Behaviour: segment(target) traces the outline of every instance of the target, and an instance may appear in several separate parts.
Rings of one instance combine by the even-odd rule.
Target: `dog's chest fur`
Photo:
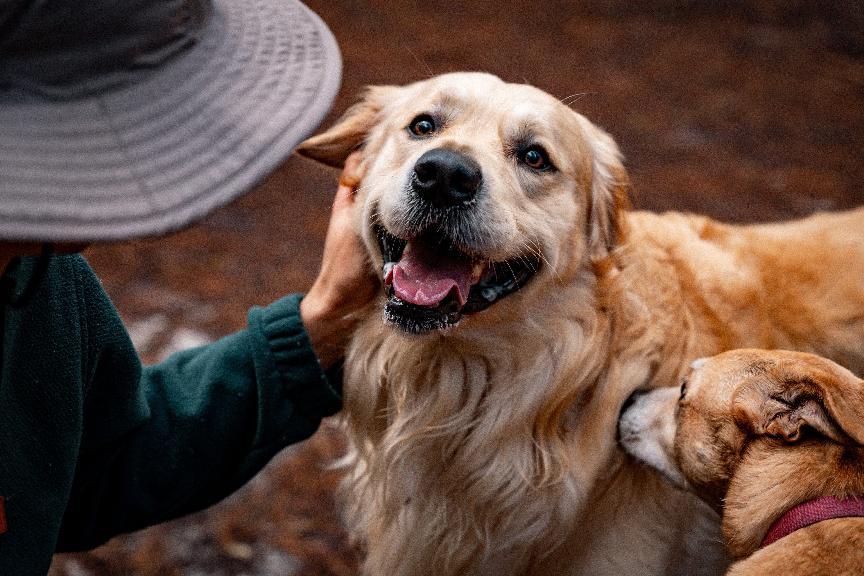
[[[558,428],[563,412],[572,408],[585,381],[593,380],[601,368],[601,355],[584,359],[584,350],[596,349],[602,336],[594,317],[587,322],[575,315],[544,320],[545,330],[525,325],[521,334],[485,331],[477,337],[420,340],[395,334],[375,319],[368,321],[356,336],[346,375],[346,410],[349,435],[354,442],[355,458],[349,499],[356,504],[353,519],[370,543],[385,540],[388,546],[371,546],[367,567],[370,574],[445,574],[490,573],[506,559],[508,573],[519,573],[518,565],[533,563],[544,550],[531,550],[531,543],[541,543],[546,552],[569,532],[587,484],[576,480],[579,453],[562,458],[573,435]]]

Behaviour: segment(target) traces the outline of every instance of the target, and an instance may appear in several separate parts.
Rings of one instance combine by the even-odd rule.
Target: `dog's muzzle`
[[[384,313],[387,322],[409,333],[421,334],[450,327],[458,323],[464,315],[479,312],[523,287],[539,270],[542,257],[539,251],[530,250],[505,261],[491,261],[476,244],[478,234],[476,224],[483,216],[479,197],[484,193],[483,173],[478,162],[464,153],[448,148],[435,148],[424,153],[415,163],[409,177],[408,187],[411,196],[401,223],[408,223],[410,231],[400,238],[391,234],[381,222],[373,222],[373,230],[378,240],[383,262],[383,280],[387,297]]]

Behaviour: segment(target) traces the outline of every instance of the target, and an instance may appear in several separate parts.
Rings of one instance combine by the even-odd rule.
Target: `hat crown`
[[[87,95],[132,81],[193,45],[210,12],[210,2],[206,0],[87,0],[83,2],[71,0],[0,0],[0,90],[21,90],[61,99]]]

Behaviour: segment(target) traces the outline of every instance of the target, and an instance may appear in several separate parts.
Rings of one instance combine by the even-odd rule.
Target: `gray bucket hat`
[[[0,0],[0,239],[26,241],[82,241],[123,239],[165,233],[185,226],[244,193],[277,166],[320,123],[330,107],[340,84],[341,61],[337,44],[324,23],[310,10],[295,0]]]

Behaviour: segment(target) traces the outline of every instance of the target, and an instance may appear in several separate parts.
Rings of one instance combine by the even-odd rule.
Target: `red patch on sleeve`
[[[5,498],[2,496],[0,496],[0,534],[7,532],[7,525],[5,509]]]

